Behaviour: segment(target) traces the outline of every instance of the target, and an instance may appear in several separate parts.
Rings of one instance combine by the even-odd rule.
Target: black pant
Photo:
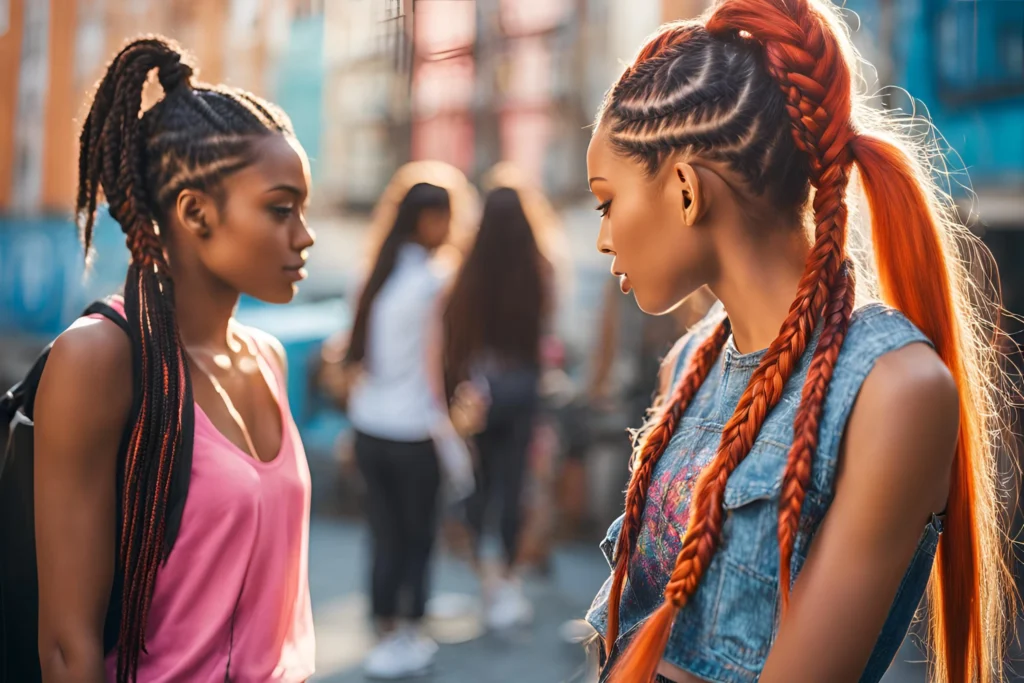
[[[367,488],[368,514],[373,546],[372,583],[372,610],[375,617],[387,619],[401,617],[417,620],[423,617],[428,593],[428,564],[437,529],[437,500],[440,483],[440,470],[433,442],[395,442],[357,433],[355,444],[356,458]]]
[[[521,500],[528,459],[528,452],[533,432],[535,406],[531,404],[522,406],[506,419],[497,424],[489,424],[485,430],[475,437],[479,458],[476,490],[467,503],[467,520],[476,538],[476,548],[479,548],[489,504],[495,497],[500,507],[500,530],[507,562],[510,567],[516,561],[521,523]]]

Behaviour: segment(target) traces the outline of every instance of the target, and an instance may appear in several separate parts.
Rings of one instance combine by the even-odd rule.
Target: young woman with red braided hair
[[[787,683],[877,682],[889,666],[927,589],[933,681],[953,683],[1001,681],[1001,651],[1009,591],[995,475],[997,380],[995,357],[959,247],[970,236],[946,210],[917,149],[886,130],[854,93],[856,55],[833,7],[820,0],[722,0],[700,20],[668,24],[646,43],[606,96],[588,153],[589,182],[603,216],[598,245],[645,312],[663,314],[703,284],[722,302],[679,343],[664,372],[664,391],[637,443],[623,517],[614,523],[603,547],[614,569],[587,616],[604,640],[602,681],[646,683],[652,680]],[[855,178],[866,196],[873,256],[857,263],[848,250],[848,196]]]
[[[314,647],[307,572],[310,478],[303,448],[287,404],[283,350],[277,341],[232,319],[241,293],[275,304],[292,300],[313,238],[303,215],[309,188],[308,163],[285,115],[274,106],[240,90],[199,83],[178,47],[160,37],[131,41],[112,61],[97,89],[81,134],[77,215],[88,252],[100,191],[126,236],[131,256],[122,300],[114,306],[125,316],[130,336],[107,319],[80,319],[56,340],[45,367],[35,405],[35,519],[39,582],[39,651],[43,682],[60,683],[208,681],[306,681],[314,672]],[[162,99],[142,113],[142,89],[154,70],[163,89]]]

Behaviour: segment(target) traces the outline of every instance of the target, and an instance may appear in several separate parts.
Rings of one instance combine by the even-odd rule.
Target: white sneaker
[[[486,612],[487,626],[493,630],[502,630],[527,624],[533,619],[533,606],[526,598],[519,583],[511,580],[503,580],[498,583]]]
[[[401,628],[383,639],[369,654],[364,665],[364,674],[369,678],[391,680],[419,676],[428,672],[434,660],[438,647],[431,639],[410,628]]]

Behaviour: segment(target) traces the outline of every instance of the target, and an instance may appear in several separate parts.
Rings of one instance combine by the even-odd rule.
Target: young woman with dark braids
[[[587,615],[602,637],[602,680],[625,683],[716,681],[778,683],[877,682],[891,662],[927,587],[932,681],[955,683],[999,681],[1009,581],[998,503],[994,454],[1000,443],[998,371],[980,305],[984,302],[957,250],[971,235],[952,218],[918,148],[891,132],[855,93],[857,56],[834,8],[823,0],[721,0],[700,20],[668,24],[647,42],[606,96],[588,153],[588,176],[603,218],[597,247],[614,258],[612,269],[646,312],[663,314],[703,284],[722,302],[678,346],[664,367],[663,393],[637,443],[623,517],[614,523],[603,547],[614,570]],[[848,248],[847,194],[858,182],[866,197],[873,256],[856,262]]]
[[[77,217],[88,253],[100,192],[125,234],[131,257],[121,304],[132,338],[108,320],[79,320],[54,342],[36,401],[36,523],[40,594],[39,649],[45,682],[304,681],[313,674],[314,648],[307,573],[310,480],[304,452],[286,402],[284,353],[277,341],[232,319],[241,293],[276,304],[291,301],[313,238],[303,216],[309,188],[308,163],[283,112],[247,92],[195,82],[192,68],[174,44],[157,37],[132,41],[115,57],[99,85],[81,134]],[[142,89],[154,69],[164,92],[161,101],[141,112]]]

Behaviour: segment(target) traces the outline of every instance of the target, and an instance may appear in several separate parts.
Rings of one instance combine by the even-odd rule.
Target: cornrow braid
[[[806,484],[824,397],[852,309],[852,280],[844,273],[847,210],[845,196],[852,160],[851,77],[835,32],[822,12],[808,0],[724,0],[705,21],[670,24],[644,48],[611,91],[599,117],[617,151],[641,162],[652,176],[670,155],[697,156],[729,162],[755,194],[766,195],[786,209],[804,203],[813,185],[814,237],[790,312],[750,380],[723,432],[717,454],[695,481],[688,522],[677,561],[665,591],[666,603],[650,618],[610,673],[613,681],[650,681],[653,677],[676,615],[694,594],[718,544],[723,521],[723,496],[729,476],[749,453],[768,414],[777,403],[828,307],[825,336],[815,353],[815,365],[797,421],[803,431],[789,459],[780,511],[790,558]],[[646,495],[638,489],[649,485],[650,472],[631,481],[626,520],[640,516]],[[636,524],[624,524],[618,547],[627,553],[633,548]],[[617,627],[619,593],[613,584],[609,607],[609,624]],[[625,574],[629,558],[617,558],[616,579]]]
[[[166,222],[178,194],[187,188],[214,192],[223,178],[253,161],[252,142],[262,135],[292,133],[288,118],[272,105],[239,90],[192,83],[193,67],[176,43],[154,36],[131,41],[114,57],[98,87],[81,132],[76,216],[87,255],[91,249],[96,210],[101,190],[113,218],[121,225],[131,257],[125,285],[125,314],[132,332],[136,371],[141,388],[123,465],[119,504],[118,571],[124,578],[117,664],[117,683],[135,681],[140,654],[145,651],[145,632],[157,571],[173,547],[180,522],[191,464],[192,385],[176,321],[174,288],[157,225]],[[141,113],[142,93],[149,75],[155,68],[165,96],[147,112]]]

